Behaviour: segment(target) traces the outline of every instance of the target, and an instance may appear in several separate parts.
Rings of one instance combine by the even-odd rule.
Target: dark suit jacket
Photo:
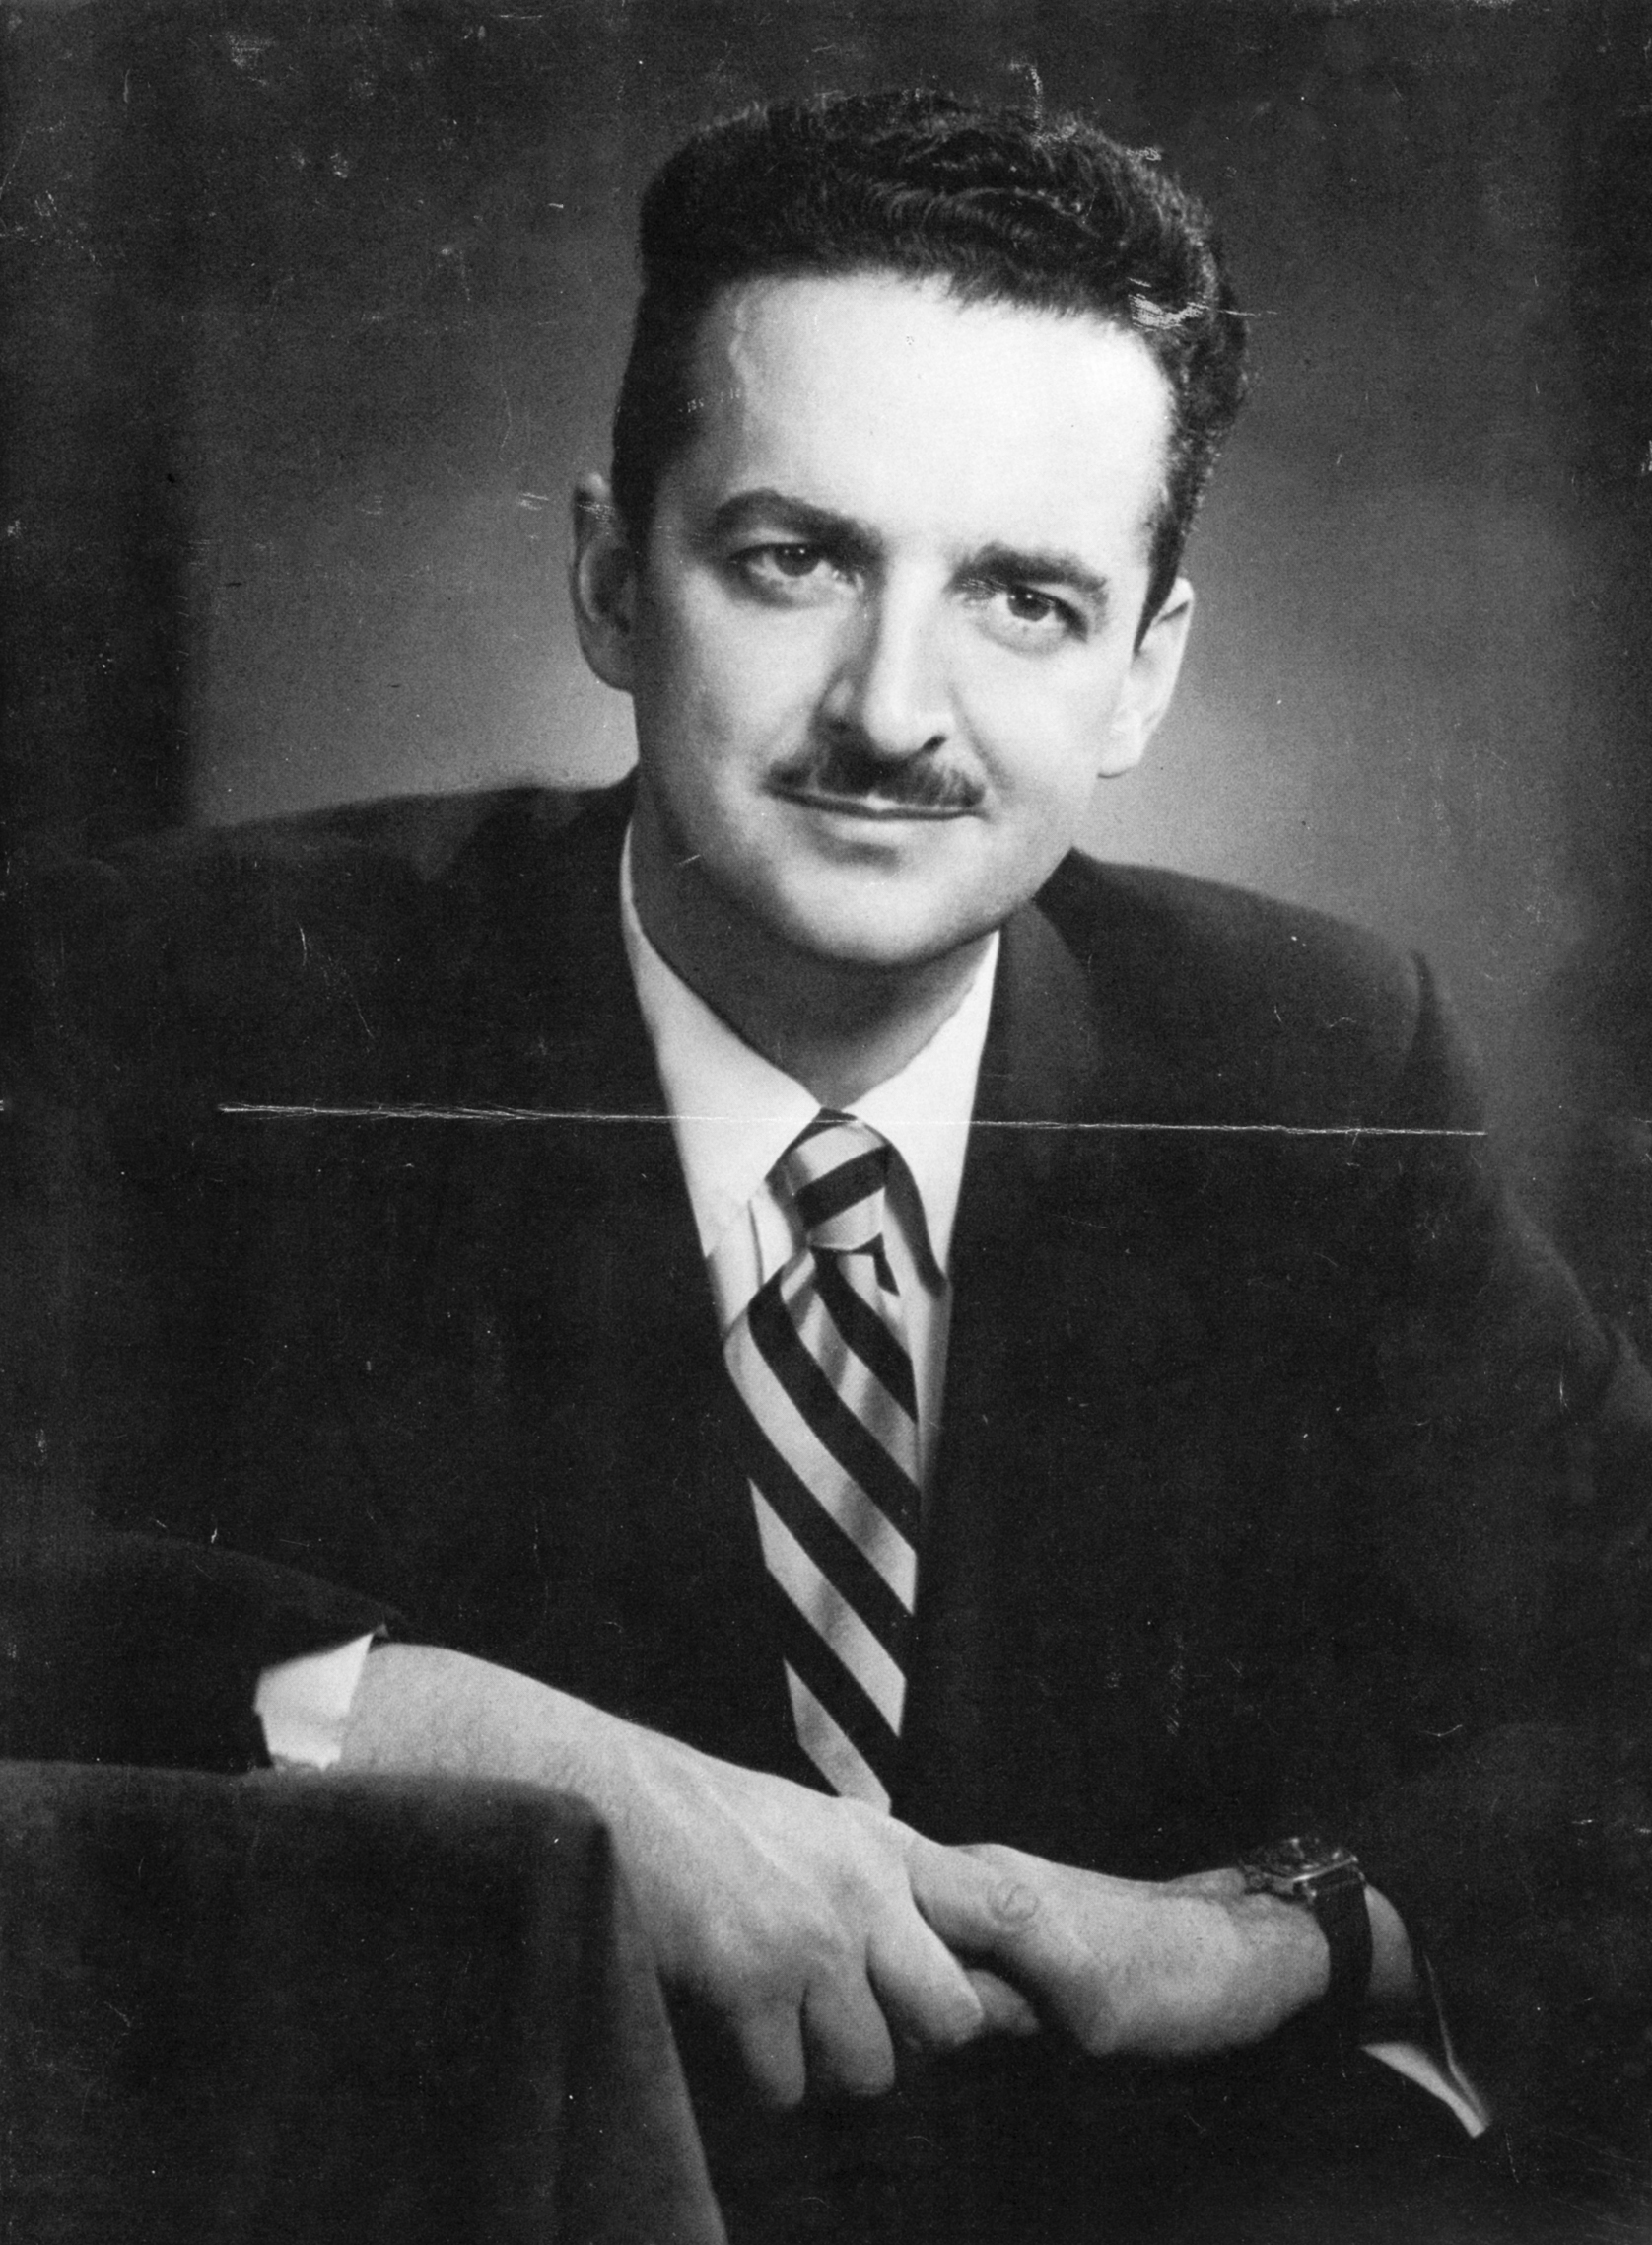
[[[1557,1933],[1595,1890],[1645,1875],[1633,1801],[1602,1741],[1644,1685],[1648,1429],[1644,1382],[1496,1185],[1465,1066],[1424,971],[1349,928],[1230,889],[1074,859],[1007,925],[958,1219],[944,1434],[926,1545],[897,1811],[943,1840],[997,1839],[1130,1876],[1172,1875],[1313,1823],[1350,1841],[1439,1963],[1468,2063],[1509,2111],[1555,2114],[1555,2079],[1616,2082],[1647,1960]],[[615,896],[625,792],[581,804],[528,790],[392,805],[175,842],[45,883],[32,919],[38,1026],[22,1097],[67,1165],[77,1278],[54,1337],[54,1405],[99,1516],[264,1556],[398,1610],[408,1632],[511,1664],[725,1756],[798,1777],[705,1275],[619,934]],[[1616,1836],[1578,1868],[1581,1818]],[[1231,2100],[1232,2069],[1175,2096]]]

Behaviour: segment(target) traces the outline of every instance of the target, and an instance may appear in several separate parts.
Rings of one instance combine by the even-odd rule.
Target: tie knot
[[[875,1130],[855,1118],[824,1110],[786,1151],[778,1166],[781,1181],[792,1198],[811,1248],[842,1253],[870,1249],[881,1240],[890,1146]]]

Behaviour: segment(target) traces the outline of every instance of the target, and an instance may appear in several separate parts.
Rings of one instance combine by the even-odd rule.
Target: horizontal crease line
[[[272,1120],[337,1119],[375,1121],[443,1121],[488,1123],[554,1123],[667,1124],[674,1120],[708,1123],[745,1121],[751,1118],[684,1111],[675,1113],[407,1104],[360,1104],[219,1102],[215,1111],[226,1116]],[[919,1119],[907,1127],[954,1130],[1108,1134],[1153,1134],[1453,1140],[1480,1141],[1490,1136],[1484,1128],[1368,1125],[1301,1125],[1261,1122],[1194,1122],[965,1119],[953,1118],[935,1122]]]

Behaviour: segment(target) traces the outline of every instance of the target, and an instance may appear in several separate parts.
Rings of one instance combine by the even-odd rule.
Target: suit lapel
[[[920,1633],[905,1728],[908,1781],[897,1809],[945,1839],[1005,1838],[1046,1847],[1067,1807],[1048,1797],[1092,1780],[1078,1767],[1091,1741],[1072,1739],[1069,1770],[1049,1710],[1085,1697],[1072,1665],[1092,1670],[1097,1703],[1115,1738],[1116,1779],[1127,1788],[1141,1740],[1158,1726],[1156,1660],[1142,1650],[1174,1597],[1164,1579],[1176,1552],[1173,1492],[1141,1486],[1127,1461],[1150,1448],[1131,1414],[1157,1421],[1156,1395],[1172,1399],[1187,1362],[1189,1326],[1167,1259],[1143,1246],[1166,1209],[1162,1144],[1149,1132],[1105,1127],[1153,1117],[1154,1074],[1109,998],[1035,905],[1006,924],[954,1240],[952,1316],[942,1446],[924,1547]]]
[[[451,1032],[443,1100],[453,1107],[531,1109],[533,1119],[454,1124],[425,1185],[434,1206],[423,1291],[426,1326],[472,1336],[471,1458],[460,1477],[466,1507],[505,1516],[506,1533],[482,1535],[462,1620],[494,1631],[486,1651],[726,1756],[784,1765],[791,1747],[779,1659],[772,1651],[754,1519],[734,1459],[733,1413],[698,1238],[619,928],[618,858],[630,802],[622,789],[561,835],[536,828],[533,800],[478,836],[452,876]]]
[[[940,1838],[967,1840],[985,1836],[997,1669],[1003,1649],[998,1582],[1001,1521],[993,1494],[1004,1415],[1017,1410],[1007,1314],[1020,1295],[1020,1243],[1035,1228],[1060,1150],[1061,1126],[1087,1103],[1097,1067],[1092,1005],[1078,970],[1042,914],[1020,912],[1004,929],[953,1239],[951,1270],[953,1297],[941,1444],[926,1518],[919,1616],[903,1737],[904,1782],[897,1789],[896,1810]]]

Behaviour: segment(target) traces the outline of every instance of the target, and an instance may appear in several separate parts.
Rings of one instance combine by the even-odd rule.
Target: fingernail
[[[1021,1881],[1006,1881],[996,1887],[992,1904],[995,1915],[1002,1922],[1009,1925],[1021,1925],[1030,1921],[1037,1913],[1038,1899],[1031,1887]]]

